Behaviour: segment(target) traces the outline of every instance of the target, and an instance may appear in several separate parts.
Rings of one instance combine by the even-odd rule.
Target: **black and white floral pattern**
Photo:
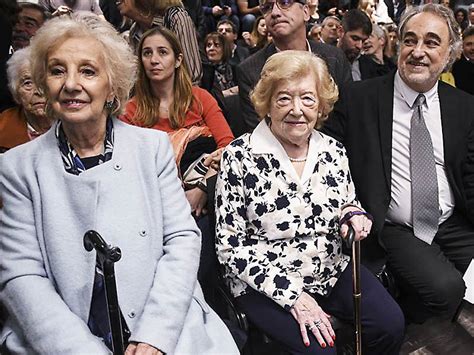
[[[252,134],[245,135],[233,141],[224,151],[217,185],[216,200],[217,228],[217,250],[219,259],[225,270],[225,277],[234,296],[245,294],[251,288],[263,293],[286,309],[290,308],[303,290],[327,296],[348,263],[348,257],[342,253],[342,240],[339,234],[339,218],[342,208],[348,204],[359,205],[350,174],[346,152],[341,143],[315,130],[311,136],[307,162],[301,178],[296,173],[283,148],[270,131],[266,123],[262,121]]]

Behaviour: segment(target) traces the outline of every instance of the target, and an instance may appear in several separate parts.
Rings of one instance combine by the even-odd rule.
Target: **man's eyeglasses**
[[[278,8],[281,10],[286,10],[290,8],[294,3],[299,3],[303,5],[306,4],[306,0],[275,0],[277,1],[270,2],[268,1],[260,5],[259,7],[263,15],[267,15],[268,13],[272,12],[274,5],[277,4]]]

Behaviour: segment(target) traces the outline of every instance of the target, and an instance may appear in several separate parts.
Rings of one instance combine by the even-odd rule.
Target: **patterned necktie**
[[[422,110],[422,106],[425,101],[425,95],[419,94],[413,106],[414,111],[412,117],[411,123],[410,144],[411,168],[411,183],[413,226],[415,236],[430,245],[438,229],[439,213],[438,187],[435,160],[432,141],[424,120]]]

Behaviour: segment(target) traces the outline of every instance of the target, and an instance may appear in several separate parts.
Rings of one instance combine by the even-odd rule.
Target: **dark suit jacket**
[[[230,58],[229,63],[234,66],[238,65],[242,62],[249,57],[250,54],[248,48],[237,43],[232,57]]]
[[[384,75],[397,68],[390,59],[385,57],[384,58],[385,61],[384,64],[379,64],[374,61],[370,56],[366,55],[361,55],[359,58],[359,67],[361,74],[361,80],[364,80]]]
[[[454,63],[452,69],[452,73],[455,79],[455,83],[457,88],[474,95],[474,62],[469,61],[462,55],[460,59]]]
[[[248,58],[237,67],[237,76],[243,119],[249,132],[253,131],[259,122],[258,117],[249,98],[249,93],[254,87],[258,81],[263,67],[267,59],[272,55],[276,53],[276,46],[272,43]],[[326,44],[309,41],[312,52],[318,55],[326,61],[330,73],[339,87],[352,80],[351,74],[350,65],[343,52],[339,48]]]
[[[334,114],[326,123],[323,131],[341,141],[346,147],[352,176],[356,187],[357,196],[365,209],[374,216],[373,235],[380,237],[391,197],[392,130],[393,114],[394,74],[352,83],[343,90],[343,96],[336,105]],[[453,191],[455,200],[455,210],[466,216],[470,221],[474,223],[474,97],[469,95],[440,81],[438,89],[440,102],[443,133],[445,166],[449,183]],[[362,243],[364,260],[367,266],[376,271],[384,262],[384,253],[379,244],[379,238],[371,237]]]

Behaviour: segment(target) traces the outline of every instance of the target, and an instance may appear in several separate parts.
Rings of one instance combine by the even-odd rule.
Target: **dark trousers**
[[[401,294],[399,303],[410,321],[421,323],[432,316],[439,316],[452,317],[461,302],[465,292],[465,285],[462,277],[474,255],[474,226],[460,214],[455,213],[441,225],[431,246],[414,236],[412,228],[398,225],[385,224],[382,233],[381,240],[387,252],[388,265],[400,286]]]
[[[399,307],[375,277],[365,268],[361,265],[361,280],[362,300],[361,304],[362,322],[362,341],[365,354],[398,354],[403,341],[404,331],[404,317]],[[302,340],[298,323],[290,313],[266,296],[260,293],[254,291],[236,298],[238,304],[254,324],[268,335],[282,344],[291,354],[336,354],[336,348],[327,347],[322,349],[313,334],[308,332],[310,339],[310,346],[306,348]],[[350,264],[342,274],[328,297],[312,295],[325,312],[336,317],[341,320],[353,322],[353,306],[351,269]],[[337,346],[337,338],[334,345]]]

